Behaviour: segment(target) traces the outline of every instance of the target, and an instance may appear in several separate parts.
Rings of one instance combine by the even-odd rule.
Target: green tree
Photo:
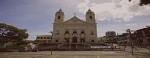
[[[140,0],[139,6],[140,5],[141,6],[150,4],[150,0]],[[131,1],[133,0],[129,0],[129,2]]]
[[[20,29],[11,25],[8,25],[4,23],[0,23],[0,43],[6,43],[10,41],[13,41],[18,42],[23,40],[24,39],[28,38],[28,33],[26,33],[27,31],[27,29]]]

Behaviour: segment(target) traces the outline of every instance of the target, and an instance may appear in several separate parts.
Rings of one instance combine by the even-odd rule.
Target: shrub
[[[19,49],[19,45],[10,45],[5,47],[8,49],[12,49],[13,50],[14,49],[16,49],[14,50]]]

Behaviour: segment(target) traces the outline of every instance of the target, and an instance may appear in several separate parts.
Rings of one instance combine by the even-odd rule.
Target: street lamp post
[[[130,36],[130,40],[132,52],[132,56],[133,54],[133,42],[132,38],[131,31],[130,29],[125,30],[128,32]]]
[[[120,39],[118,33],[117,34],[117,42],[120,49]]]

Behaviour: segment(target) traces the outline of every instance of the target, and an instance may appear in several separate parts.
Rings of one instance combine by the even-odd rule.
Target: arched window
[[[74,29],[73,33],[77,33],[76,29],[75,31]]]
[[[68,29],[67,31],[66,29],[65,33],[69,33]]]
[[[58,19],[60,19],[60,16],[58,16]]]
[[[94,35],[94,33],[95,32],[91,31],[91,35]]]
[[[81,30],[81,34],[84,34],[85,33],[84,30]]]
[[[69,31],[67,29],[64,34],[64,38],[66,39],[67,37],[67,40],[70,36]]]
[[[58,40],[55,40],[55,42],[58,42]]]
[[[91,40],[92,44],[94,41],[95,40]]]
[[[92,16],[89,16],[90,19],[92,19]]]

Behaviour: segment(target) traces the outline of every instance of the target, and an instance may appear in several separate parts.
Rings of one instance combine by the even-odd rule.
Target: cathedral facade
[[[86,13],[85,18],[86,20],[84,21],[80,19],[76,16],[74,16],[68,20],[64,21],[65,14],[64,13],[61,9],[55,13],[55,17],[53,25],[52,39],[52,43],[95,43],[99,42],[97,40],[98,36],[97,38],[97,24],[95,18],[95,13],[89,9]]]

